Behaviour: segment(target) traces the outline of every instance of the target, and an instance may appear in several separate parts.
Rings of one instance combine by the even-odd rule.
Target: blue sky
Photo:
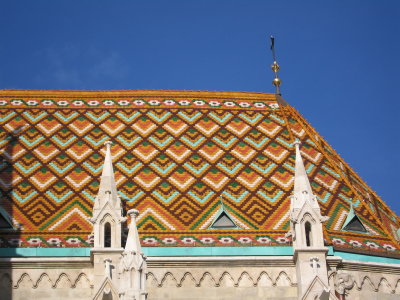
[[[0,14],[0,89],[48,89],[101,90],[132,89],[214,90],[272,92],[271,54],[268,46],[270,33],[275,35],[277,56],[281,67],[282,95],[292,105],[296,107],[373,189],[400,215],[400,202],[398,188],[400,165],[399,119],[400,103],[398,90],[400,83],[400,1],[216,1],[63,1],[3,1]]]

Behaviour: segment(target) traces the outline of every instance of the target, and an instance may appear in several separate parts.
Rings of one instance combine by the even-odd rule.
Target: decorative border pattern
[[[254,235],[247,235],[243,233],[237,234],[232,234],[228,232],[227,234],[214,235],[210,234],[196,235],[173,235],[141,234],[141,244],[146,247],[159,246],[190,246],[194,247],[201,246],[291,246],[291,240],[283,236],[262,234]],[[33,235],[31,236],[13,236],[0,238],[0,248],[5,247],[56,247],[92,247],[94,241],[92,235],[88,235],[87,239],[83,239],[81,235],[61,235],[53,236]]]
[[[155,235],[147,234],[141,235],[141,245],[145,247],[164,247],[168,246],[175,247],[234,246],[242,247],[245,246],[251,247],[264,246],[292,246],[292,241],[284,236],[263,234],[256,235],[236,234],[227,233],[219,235],[209,235],[205,234],[200,236],[190,235]],[[93,236],[89,235],[86,240],[79,236],[70,235],[45,237],[37,235],[33,236],[0,238],[0,248],[31,247],[93,247]],[[380,252],[399,253],[393,244],[385,242],[380,243],[376,240],[372,240],[348,238],[333,236],[331,240],[333,246],[337,246],[342,248],[363,249],[368,249],[375,252]]]
[[[332,241],[333,245],[341,247],[345,247],[357,249],[368,249],[374,251],[383,251],[394,252],[394,251],[398,252],[396,247],[392,244],[388,243],[384,243],[380,244],[375,240],[363,240],[365,239],[360,240],[353,238],[348,238],[346,239],[342,237],[338,237],[334,236],[336,237],[332,237]]]
[[[139,108],[149,107],[156,108],[158,107],[167,108],[177,107],[182,108],[194,107],[203,108],[226,108],[230,109],[241,108],[266,109],[279,109],[279,104],[275,101],[233,100],[207,99],[186,99],[171,99],[173,98],[163,99],[159,98],[155,99],[140,99],[134,98],[112,99],[68,99],[64,98],[54,99],[23,99],[15,98],[13,99],[0,99],[0,107],[7,107],[24,108],[28,107],[35,108],[56,108],[86,108],[90,107],[95,108],[99,108],[104,107],[108,108],[115,107],[121,107],[130,108],[134,107]]]
[[[159,245],[168,246],[278,246],[291,246],[291,240],[283,236],[260,235],[252,236],[244,234],[234,235],[228,234],[214,235],[206,235],[206,234],[198,236],[191,235],[183,236],[162,236],[162,237],[155,235],[144,235],[141,239],[141,244],[144,246],[161,246]]]

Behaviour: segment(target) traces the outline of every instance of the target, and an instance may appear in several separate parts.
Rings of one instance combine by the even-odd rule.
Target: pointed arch
[[[53,286],[53,288],[67,288],[65,287],[71,288],[73,287],[72,283],[69,277],[66,273],[62,272],[58,277]]]
[[[205,285],[205,287],[216,287],[217,285],[216,281],[215,280],[212,275],[208,272],[205,272],[201,278],[200,279],[198,285],[199,286]]]
[[[235,286],[235,283],[233,277],[226,271],[224,271],[219,280],[217,284],[217,286],[222,287],[231,287]]]
[[[49,288],[54,286],[52,281],[47,273],[42,273],[39,278],[36,282],[33,287],[36,288],[45,288],[43,289]]]
[[[307,248],[313,246],[312,231],[312,226],[310,222],[308,221],[307,220],[304,224],[305,238]]]
[[[384,278],[381,278],[379,283],[377,287],[377,288],[379,292],[388,293],[394,293],[395,289],[393,289],[389,282],[388,282],[386,278],[382,277]]]
[[[274,283],[274,286],[290,286],[292,285],[292,281],[291,280],[285,271],[281,271],[277,277]]]
[[[146,282],[148,286],[153,287],[161,287],[161,283],[159,283],[157,279],[153,273],[150,272],[148,273],[147,274]]]
[[[273,286],[273,281],[271,277],[272,276],[269,276],[267,272],[263,271],[262,271],[257,279],[257,286],[263,287],[268,286]]]
[[[253,280],[251,276],[246,272],[242,272],[238,280],[238,284],[237,282],[238,287],[252,287],[256,286],[256,285]]]
[[[13,287],[15,288],[19,288],[22,284],[22,286],[26,285],[33,289],[34,285],[34,284],[31,278],[28,273],[23,273],[19,278]]]
[[[77,277],[72,286],[74,288],[85,288],[92,287],[92,285],[88,277],[85,273],[80,273]]]
[[[112,235],[111,230],[111,224],[109,222],[105,222],[103,227],[104,235],[104,239],[103,244],[104,248],[110,248],[111,246]]]
[[[377,290],[377,289],[370,278],[368,276],[364,276],[362,280],[360,285],[360,289],[363,290],[367,289],[376,292]]]
[[[182,287],[195,287],[196,285],[196,281],[193,276],[190,272],[185,272],[183,276],[180,281],[179,286]]]
[[[161,281],[160,286],[171,286],[178,287],[178,283],[176,279],[171,272],[167,272],[164,276],[162,280]]]

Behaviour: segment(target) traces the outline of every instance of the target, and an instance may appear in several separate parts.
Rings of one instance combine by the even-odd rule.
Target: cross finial
[[[278,72],[280,68],[276,60],[275,47],[275,39],[271,34],[270,38],[271,40],[271,44],[270,48],[272,52],[273,59],[273,63],[271,66],[271,68],[274,73],[275,77],[272,82],[276,89],[276,93],[277,95],[281,95],[280,88],[281,81],[279,77],[278,76]]]

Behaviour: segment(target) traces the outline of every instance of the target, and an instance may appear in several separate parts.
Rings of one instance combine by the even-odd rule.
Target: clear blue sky
[[[283,97],[300,111],[358,173],[396,212],[400,215],[400,154],[399,114],[400,110],[399,88],[400,84],[400,1],[236,1],[232,0],[170,1],[6,1],[2,0],[0,15],[0,89],[67,89],[104,90],[129,89],[222,90],[272,92],[271,56],[268,46],[268,35],[276,35],[276,49],[281,71]]]

